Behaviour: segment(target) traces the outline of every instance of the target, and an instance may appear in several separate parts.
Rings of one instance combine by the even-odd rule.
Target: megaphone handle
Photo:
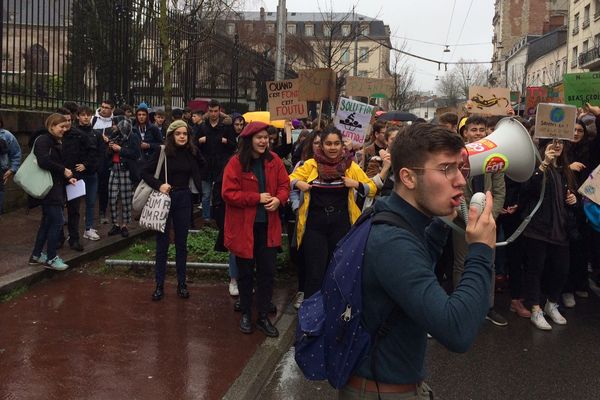
[[[502,242],[497,242],[495,247],[501,247],[506,246],[511,243],[519,237],[525,229],[529,223],[532,218],[539,209],[543,201],[545,193],[546,179],[545,174],[543,175],[539,199],[535,206],[531,212],[521,223],[517,229],[513,233],[509,238]],[[460,233],[465,233],[465,230],[458,226],[452,221],[448,218],[442,217],[442,221],[444,222],[454,230]]]

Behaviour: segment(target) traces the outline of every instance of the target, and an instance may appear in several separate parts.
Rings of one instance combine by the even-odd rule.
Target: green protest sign
[[[600,73],[596,72],[590,72],[586,73],[565,74],[563,78],[564,88],[564,97],[565,103],[579,107],[583,107],[586,103],[590,103],[593,105],[600,105]]]

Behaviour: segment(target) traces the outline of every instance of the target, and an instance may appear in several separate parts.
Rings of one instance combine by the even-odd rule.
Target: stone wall
[[[28,145],[29,137],[36,131],[43,127],[45,120],[50,113],[41,111],[8,110],[0,109],[0,113],[4,122],[4,128],[14,134],[20,144],[22,152],[22,162],[30,151]],[[5,197],[4,208],[5,212],[9,212],[17,208],[27,206],[27,196],[12,180],[5,189]]]

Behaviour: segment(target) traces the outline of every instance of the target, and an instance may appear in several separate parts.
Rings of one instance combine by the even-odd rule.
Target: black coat
[[[211,125],[209,120],[204,120],[197,129],[196,144],[201,137],[206,137],[206,142],[199,145],[200,150],[206,161],[206,166],[203,170],[203,180],[211,181],[215,181],[219,180],[223,172],[223,170],[229,159],[234,153],[237,147],[237,144],[234,131],[231,125],[225,125],[221,118],[215,128]],[[227,143],[222,143],[222,138],[226,139]]]
[[[53,181],[53,187],[43,199],[36,199],[30,198],[30,206],[43,205],[49,205],[64,206],[66,195],[66,191],[65,187],[68,182],[64,175],[65,166],[62,151],[62,144],[53,136],[47,132],[39,136],[35,142],[34,149],[34,153],[37,159],[38,166],[43,169],[50,171]]]
[[[102,137],[102,130],[94,130],[90,124],[86,126],[79,126],[75,129],[85,138],[87,143],[86,154],[84,158],[84,164],[86,168],[82,174],[84,175],[97,173],[102,165],[103,165],[107,147]]]
[[[122,139],[120,143],[121,149],[119,154],[121,162],[130,172],[130,180],[135,184],[140,180],[140,164],[141,150],[140,146],[141,142],[139,137],[136,134],[132,133],[127,137]],[[113,152],[109,148],[110,154],[112,158]]]
[[[139,140],[150,145],[149,149],[141,151],[143,161],[148,160],[152,158],[154,154],[160,150],[160,146],[163,142],[162,135],[158,127],[152,124],[146,124],[143,139],[139,125],[135,124],[133,127],[133,133],[138,136]]]
[[[83,174],[75,170],[75,164],[84,164],[86,170],[91,166],[90,162],[95,163],[94,158],[87,157],[90,151],[90,142],[86,135],[77,128],[73,128],[64,134],[62,141],[62,152],[64,165],[68,168],[72,170],[75,178],[80,179],[83,175]]]
[[[141,171],[141,178],[151,187],[156,190],[159,190],[161,185],[165,182],[165,172],[164,165],[157,180],[154,176],[160,155],[160,147],[148,162],[145,163]],[[191,151],[186,151],[184,154],[192,169],[192,178],[196,187],[201,189],[202,181],[201,169],[205,167],[205,160],[200,151],[196,150],[196,156],[193,155]],[[167,156],[167,168],[170,162],[172,163],[175,156]]]

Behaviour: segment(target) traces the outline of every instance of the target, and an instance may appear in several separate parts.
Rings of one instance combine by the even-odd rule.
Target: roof
[[[287,11],[287,22],[312,22],[335,21],[341,21],[346,20],[350,22],[353,21],[357,22],[366,21],[370,22],[380,20],[359,14],[354,14],[354,16],[349,12],[336,12],[330,13],[326,12],[322,13],[318,12],[291,12]],[[241,12],[240,14],[244,20],[255,21],[261,21],[261,13],[257,11],[247,11],[245,12]],[[275,22],[277,18],[277,12],[269,12],[265,11],[265,20]]]

